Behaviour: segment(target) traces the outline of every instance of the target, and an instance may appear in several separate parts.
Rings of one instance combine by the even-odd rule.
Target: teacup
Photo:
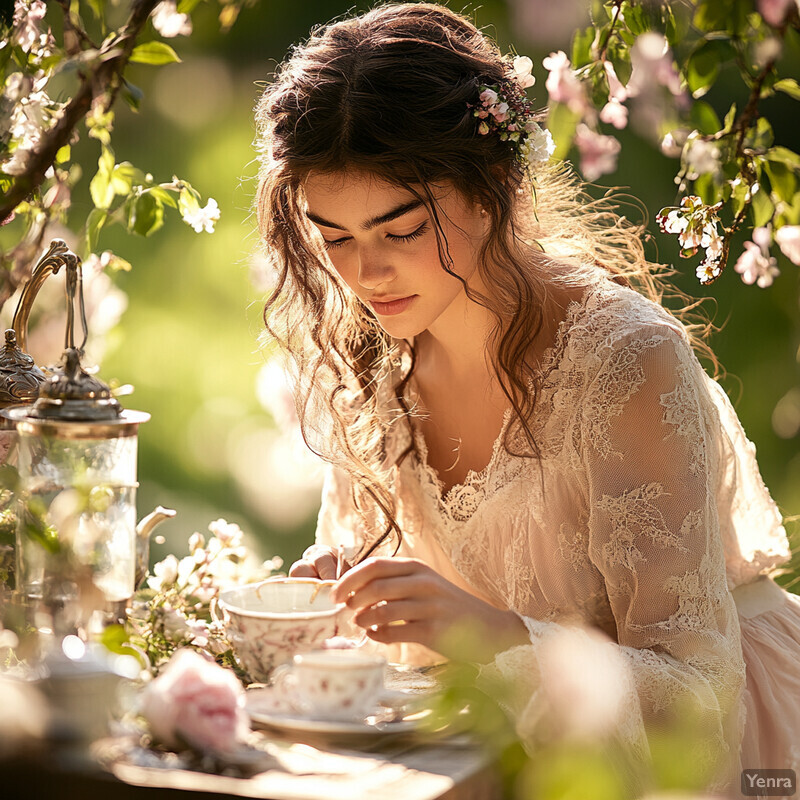
[[[350,650],[324,650],[295,655],[291,665],[285,665],[275,672],[275,685],[284,692],[291,706],[297,711],[321,720],[346,721],[362,720],[374,712],[378,701],[384,690],[384,677],[386,661],[382,656]]]
[[[295,654],[321,648],[326,640],[335,636],[348,636],[357,633],[350,622],[352,614],[345,605],[337,605],[331,600],[330,591],[335,582],[309,578],[274,578],[255,584],[241,586],[222,591],[217,605],[222,614],[227,638],[243,666],[255,681],[266,682],[274,668],[290,661]]]

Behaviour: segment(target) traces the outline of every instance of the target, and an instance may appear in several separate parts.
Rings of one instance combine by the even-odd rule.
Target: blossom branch
[[[130,15],[118,38],[112,42],[112,49],[106,50],[105,57],[100,53],[99,61],[90,67],[87,73],[81,73],[81,86],[67,105],[54,126],[43,134],[40,144],[31,154],[24,172],[15,178],[7,192],[0,199],[0,224],[8,219],[19,204],[29,198],[42,183],[49,168],[53,166],[58,151],[70,141],[73,131],[90,109],[94,100],[105,95],[104,110],[108,110],[114,102],[121,83],[121,77],[140,33],[159,0],[138,0],[134,4]]]

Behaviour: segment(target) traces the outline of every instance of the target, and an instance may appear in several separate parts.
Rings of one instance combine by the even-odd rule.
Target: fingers
[[[363,608],[356,612],[353,618],[355,623],[361,627],[368,628],[375,626],[379,627],[387,624],[401,622],[405,623],[419,621],[431,615],[431,604],[425,601],[410,599],[383,603],[367,608]]]
[[[312,564],[304,560],[298,560],[292,564],[289,570],[289,577],[309,577],[314,578],[318,577],[316,570]]]
[[[324,580],[336,580],[337,576],[337,555],[330,547],[322,545],[311,545],[303,554],[301,559],[293,563],[289,571],[289,577],[312,577]],[[346,563],[342,568],[346,568]]]
[[[433,574],[428,566],[414,559],[388,558],[372,558],[365,561],[348,571],[339,581],[332,591],[332,599],[336,602],[345,602],[352,607],[361,607],[373,604],[381,600],[402,599],[422,589],[422,584],[426,583]]]

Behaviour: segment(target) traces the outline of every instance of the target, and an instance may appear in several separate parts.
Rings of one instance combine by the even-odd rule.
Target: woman
[[[508,706],[525,741],[535,743],[540,712],[535,678],[542,645],[554,633],[576,624],[599,630],[627,667],[631,700],[621,732],[638,755],[648,757],[644,729],[691,710],[702,730],[714,785],[738,784],[739,755],[744,767],[800,768],[800,603],[766,576],[790,555],[781,519],[759,475],[753,452],[722,389],[706,375],[693,353],[694,328],[662,308],[658,269],[644,259],[640,232],[603,204],[587,200],[569,169],[547,164],[552,149],[524,93],[532,81],[526,59],[507,59],[468,20],[436,4],[389,5],[318,30],[281,68],[256,109],[263,162],[257,208],[266,251],[279,277],[264,314],[267,328],[289,353],[306,441],[330,463],[315,544],[290,572],[338,578],[345,554],[350,567],[335,589],[373,640],[435,659],[429,650],[475,662],[516,689]]]

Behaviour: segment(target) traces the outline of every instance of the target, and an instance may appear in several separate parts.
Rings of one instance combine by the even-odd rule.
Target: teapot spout
[[[155,510],[143,518],[138,524],[136,530],[136,567],[135,586],[139,587],[146,576],[148,571],[150,550],[149,543],[152,532],[162,521],[177,516],[175,510],[158,506]]]
[[[175,517],[177,512],[173,509],[169,509],[158,505],[156,509],[142,519],[138,524],[136,530],[137,538],[140,539],[148,540],[152,532],[160,523],[169,518]]]

